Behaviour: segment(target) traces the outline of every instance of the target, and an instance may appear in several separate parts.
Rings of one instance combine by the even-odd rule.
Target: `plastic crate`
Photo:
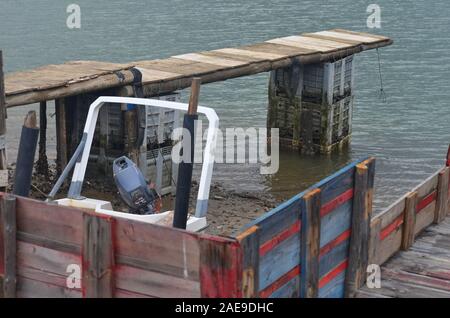
[[[326,102],[330,105],[348,96],[352,95],[353,87],[353,72],[354,65],[353,60],[353,56],[350,56],[337,61],[329,63],[323,63],[307,65],[303,68],[303,76],[302,99],[309,102],[322,103]]]

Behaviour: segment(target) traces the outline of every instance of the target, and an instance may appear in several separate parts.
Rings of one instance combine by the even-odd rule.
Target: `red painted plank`
[[[201,250],[200,267],[201,296],[207,298],[242,298],[242,251],[239,243],[226,241],[222,242],[220,240],[203,238],[200,242]]]
[[[396,230],[402,225],[404,221],[404,217],[403,213],[402,213],[390,224],[385,227],[385,228],[381,230],[380,235],[380,241],[382,241],[389,236],[392,232]]]
[[[434,201],[436,200],[437,196],[437,192],[436,190],[432,192],[425,197],[417,204],[416,213],[419,213],[426,207]]]
[[[350,229],[349,229],[345,231],[332,241],[327,244],[320,249],[320,252],[319,257],[321,257],[325,255],[331,251],[334,248],[346,240],[350,237],[351,231]]]
[[[322,277],[319,282],[319,288],[321,288],[328,284],[331,281],[342,272],[347,268],[348,264],[348,259],[346,259],[331,271]]]
[[[277,290],[287,283],[292,279],[299,275],[300,275],[300,266],[296,266],[277,280],[260,292],[259,295],[262,298],[267,298]]]
[[[301,222],[299,219],[298,221],[288,228],[275,236],[268,241],[261,245],[259,250],[260,256],[264,256],[266,254],[276,246],[290,237],[295,234],[299,232],[301,227]]]
[[[323,217],[331,212],[341,205],[353,198],[353,189],[349,189],[334,199],[327,203],[322,206],[320,214],[322,218]]]

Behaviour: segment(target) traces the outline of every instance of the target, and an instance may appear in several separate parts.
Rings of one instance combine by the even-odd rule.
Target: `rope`
[[[387,101],[387,97],[385,92],[383,82],[381,64],[381,60],[379,50],[378,48],[376,49],[378,61],[378,68],[380,80],[380,98],[384,103]]]

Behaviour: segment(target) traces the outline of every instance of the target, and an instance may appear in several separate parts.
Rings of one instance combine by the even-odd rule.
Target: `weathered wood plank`
[[[3,254],[1,258],[3,271],[2,293],[4,298],[12,298],[16,297],[16,284],[17,280],[16,273],[16,250],[17,246],[16,237],[17,228],[16,223],[16,200],[15,196],[3,195],[0,201],[0,215],[2,226],[1,240],[3,241]]]
[[[412,245],[414,241],[415,235],[416,216],[417,192],[412,192],[407,195],[405,205],[402,233],[402,241],[401,248],[404,250],[408,250]]]
[[[109,298],[114,295],[113,288],[113,282],[114,252],[112,228],[112,219],[95,215],[83,214],[83,227],[84,231],[83,238],[83,255],[82,259],[83,277],[83,296],[91,298]]]
[[[199,279],[199,264],[200,254],[198,240],[194,234],[171,228],[143,223],[131,220],[121,219],[115,219],[116,243],[116,262],[148,270],[162,273],[196,281]]]
[[[300,262],[301,246],[300,242],[301,238],[300,232],[298,232],[293,235],[276,246],[264,255],[260,257],[259,282],[259,290],[261,291],[266,289],[277,281],[295,268],[299,266]],[[271,287],[272,292],[276,290]],[[292,280],[295,277],[291,277]],[[298,291],[299,286],[297,286]]]
[[[119,289],[119,294],[125,291],[150,297],[173,298],[196,298],[200,297],[200,283],[195,281],[188,280],[159,273],[140,269],[123,265],[119,265],[115,267],[114,275],[115,273],[115,288]],[[115,292],[115,296],[117,296],[117,290]]]
[[[83,212],[77,209],[61,206],[57,206],[34,200],[17,197],[17,230],[23,233],[30,234],[38,238],[46,239],[48,241],[55,241],[68,244],[74,246],[81,246],[82,242],[82,236]]]
[[[439,174],[438,180],[437,197],[436,211],[435,212],[434,223],[441,223],[446,217],[448,213],[448,201],[449,197],[448,195],[450,171],[450,167],[445,167]]]
[[[369,234],[370,226],[370,219],[368,203],[368,167],[363,164],[358,164],[355,171],[354,194],[352,217],[352,221],[349,256],[349,264],[346,272],[345,291],[346,297],[353,297],[355,293],[362,283],[365,272],[364,264],[367,264],[367,259],[363,259],[363,254],[367,256],[367,254],[362,251],[368,249]]]
[[[223,58],[215,57],[197,53],[189,53],[187,54],[178,55],[171,57],[173,58],[191,61],[202,63],[211,64],[227,67],[233,67],[242,66],[248,64],[248,63],[242,61],[234,60]]]
[[[78,265],[81,269],[81,255],[59,251],[51,248],[48,248],[26,242],[18,241],[17,248],[17,266],[20,275],[25,276],[21,272],[24,267],[32,268],[43,271],[45,273],[52,273],[66,277],[68,274],[68,269],[70,265]]]
[[[240,49],[230,48],[223,48],[225,49],[221,49],[212,51],[213,52],[225,53],[226,54],[240,56],[248,57],[260,60],[267,60],[271,61],[276,60],[283,58],[284,58],[288,57],[282,54],[275,54],[260,52],[253,51]]]
[[[31,279],[18,276],[17,293],[17,297],[22,298],[81,298],[82,296],[81,292],[75,289],[71,289]]]
[[[426,228],[433,223],[434,219],[435,212],[436,206],[436,202],[434,199],[434,201],[421,210],[420,212],[416,214],[416,224],[415,229],[414,231],[416,236],[420,234]]]
[[[303,198],[302,203],[303,207],[302,220],[302,224],[303,228],[301,238],[301,257],[300,262],[302,270],[301,269],[300,288],[300,296],[303,298],[315,298],[318,296],[319,282],[319,264],[320,242],[320,234],[321,222],[320,211],[321,203],[320,199],[321,195],[321,191],[317,189],[306,194]]]
[[[243,271],[242,264],[242,252],[240,244],[236,241],[222,239],[217,237],[202,236],[200,240],[200,282],[201,296],[207,298],[238,298],[242,297],[242,275]]]
[[[242,259],[243,272],[242,276],[242,296],[245,298],[257,298],[259,290],[259,261],[260,257],[259,252],[260,248],[259,237],[259,229],[257,226],[253,226],[235,238],[241,245],[243,254]]]

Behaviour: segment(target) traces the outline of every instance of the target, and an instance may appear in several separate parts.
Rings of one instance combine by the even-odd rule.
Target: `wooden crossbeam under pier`
[[[110,63],[94,61],[73,61],[58,65],[49,65],[30,70],[7,74],[5,79],[6,95],[6,103],[8,107],[16,106],[46,101],[116,87],[122,87],[119,91],[119,95],[128,96],[133,94],[132,84],[135,78],[131,69],[135,67],[141,70],[145,96],[157,95],[189,87],[193,77],[202,77],[202,83],[210,83],[269,71],[290,66],[294,63],[306,64],[324,62],[341,58],[363,51],[391,45],[393,41],[387,37],[365,33],[360,33],[337,29],[274,39],[261,43],[243,46],[236,48],[227,48],[173,56],[166,59],[139,61],[123,64]]]

